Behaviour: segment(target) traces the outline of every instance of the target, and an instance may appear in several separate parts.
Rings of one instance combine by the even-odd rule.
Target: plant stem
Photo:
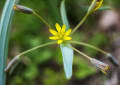
[[[111,62],[114,66],[118,67],[119,65],[119,64],[116,58],[110,53],[106,52],[103,50],[92,45],[82,42],[74,41],[70,41],[70,43],[75,44],[76,44],[88,47],[100,52],[104,54],[105,56],[106,54],[106,56]]]
[[[108,54],[108,53],[101,49],[89,44],[82,42],[74,41],[70,41],[70,43],[75,44],[76,44],[88,47],[98,51],[106,55]]]
[[[91,4],[88,9],[88,13],[91,14],[93,11],[94,13],[94,8],[96,4],[97,0],[93,0]]]
[[[89,13],[86,13],[86,14],[76,27],[74,28],[71,34],[74,34],[72,33],[76,32],[77,29],[82,25],[89,15]]]
[[[53,42],[49,42],[35,47],[21,53],[16,56],[10,61],[5,69],[6,72],[10,69],[13,64],[21,58],[21,56],[22,56],[28,53],[40,48],[43,47],[55,44],[57,42],[55,41]]]
[[[46,25],[50,28],[51,28],[51,25],[49,24],[48,23],[42,16],[40,16],[37,12],[33,11],[33,14],[37,17]]]
[[[71,48],[83,56],[89,60],[91,60],[91,57],[82,52],[75,48],[71,46]]]
[[[40,45],[28,50],[23,52],[18,55],[18,56],[22,56],[26,54],[39,48],[43,47],[57,43],[56,42],[55,40],[54,42],[50,42]]]
[[[95,1],[92,1],[91,5],[89,7],[87,12],[83,18],[79,23],[73,30],[71,34],[74,34],[72,33],[76,32],[77,29],[84,23],[87,18],[92,12],[96,4],[97,0],[93,0]]]

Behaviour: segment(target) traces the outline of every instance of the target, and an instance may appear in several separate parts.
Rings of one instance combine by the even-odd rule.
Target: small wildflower
[[[109,65],[102,62],[96,59],[92,58],[91,59],[91,63],[93,63],[93,65],[94,65],[100,69],[104,74],[107,74],[107,72],[110,68]]]
[[[73,38],[69,37],[70,34],[72,30],[70,29],[69,28],[66,32],[66,26],[64,24],[61,29],[60,25],[57,23],[56,22],[56,26],[55,24],[57,31],[53,30],[54,29],[49,29],[50,33],[54,36],[49,37],[49,39],[53,40],[57,40],[57,43],[60,44],[64,42],[72,39]]]
[[[103,1],[104,0],[97,0],[96,4],[94,8],[94,11],[98,10],[102,5]],[[94,1],[95,0],[93,0],[93,1]]]

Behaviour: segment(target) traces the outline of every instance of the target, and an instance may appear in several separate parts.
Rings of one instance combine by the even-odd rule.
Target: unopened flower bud
[[[103,0],[97,0],[95,6],[94,7],[94,11],[98,10],[98,9],[102,6]]]
[[[97,10],[102,6],[103,0],[92,0],[92,2],[88,10],[88,14],[89,13],[93,12]]]
[[[92,58],[91,59],[91,63],[97,67],[105,74],[107,74],[107,72],[110,68],[109,65],[102,62],[96,59]]]
[[[14,5],[14,10],[16,10],[26,14],[32,14],[33,12],[34,11],[30,8],[20,5]]]

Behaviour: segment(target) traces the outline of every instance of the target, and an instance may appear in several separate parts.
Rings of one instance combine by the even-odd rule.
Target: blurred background
[[[111,65],[111,72],[110,74],[106,76],[103,74],[98,70],[87,60],[80,55],[76,53],[75,54],[74,58],[73,71],[73,75],[71,79],[69,80],[66,79],[65,76],[62,59],[61,53],[59,48],[56,44],[51,46],[42,48],[26,55],[15,65],[14,66],[7,75],[7,85],[120,85],[120,69],[113,66],[104,55],[94,50],[89,48],[76,45],[74,46],[88,55]],[[73,39],[78,41],[82,41],[91,44],[111,53],[116,57],[119,62],[120,60],[120,4],[119,6],[120,0],[104,0],[103,6],[112,8],[112,10],[100,10],[89,16],[89,17],[85,22],[73,36]],[[50,34],[47,27],[36,17],[32,15],[29,15],[18,12],[15,12],[14,20],[13,20],[11,33],[9,45],[9,51],[8,62],[15,56],[21,52],[22,52],[36,46],[46,42],[51,41],[47,38],[51,35]],[[19,4],[24,5],[31,8],[35,10],[42,16],[50,23],[54,29],[54,25],[56,22],[60,23],[62,26],[62,23],[60,13],[60,6],[61,0],[20,0]],[[71,28],[74,28],[86,13],[87,9],[90,4],[92,0],[66,0],[66,9]],[[0,0],[0,14],[1,14],[3,6],[4,6],[5,0]]]

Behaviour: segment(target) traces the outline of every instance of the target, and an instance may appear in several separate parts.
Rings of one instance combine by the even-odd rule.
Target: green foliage
[[[70,79],[72,76],[72,70],[73,60],[74,52],[72,48],[70,48],[71,45],[70,44],[66,44],[66,45],[61,44],[60,47],[63,59],[64,68],[65,74],[67,79]],[[63,0],[61,3],[60,11],[63,24],[67,25],[66,26],[66,30],[68,30],[70,28],[68,18],[67,20],[67,16],[65,6],[65,0]]]
[[[67,20],[67,15],[65,7],[65,0],[63,0],[61,3],[60,11],[63,24],[67,25],[66,26],[66,30],[70,28],[68,18]]]
[[[62,59],[60,51],[60,49],[55,50],[56,46],[49,46],[51,47],[46,47],[35,51],[24,56],[26,56],[27,57],[22,59],[22,63],[19,63],[10,76],[8,73],[7,85],[40,85],[38,84],[47,85],[66,85],[68,81],[65,78],[63,68]],[[9,52],[9,60],[11,59],[17,54],[31,48],[48,41],[49,34],[48,29],[39,19],[34,16],[30,15],[28,15],[16,12],[15,16],[13,23],[14,23],[12,27],[10,43]],[[62,22],[60,14],[60,4],[61,0],[20,0],[20,4],[27,6],[34,9],[42,16],[51,24],[54,29],[54,23],[59,22],[62,26]],[[94,45],[103,49],[105,49],[101,47],[108,45],[109,42],[107,40],[107,35],[100,32],[98,34],[98,30],[96,33],[97,27],[95,31],[92,30],[95,30],[90,27],[94,28],[91,24],[88,26],[83,27],[85,26],[84,25],[73,35],[73,39],[75,40],[88,42],[90,44]],[[67,14],[70,21],[70,25],[72,29],[78,22],[79,22],[86,12],[83,6],[87,6],[91,3],[90,2],[89,0],[66,0],[66,5],[67,3],[66,10]],[[79,55],[78,55],[74,57],[74,62],[73,66],[75,66],[75,68],[73,68],[73,73],[74,79],[84,79],[93,74],[95,74],[95,69],[84,59],[78,57],[83,57]],[[91,55],[94,57],[99,54],[95,50],[85,47],[81,50],[83,51],[89,55]],[[119,0],[113,0],[110,2],[114,2],[114,7],[119,7]],[[96,23],[98,20],[95,18],[96,19],[92,20],[92,24]],[[91,32],[93,36],[89,36],[89,32]],[[91,23],[91,20],[88,20],[88,23]],[[81,49],[83,47],[77,47],[77,48]],[[106,4],[109,1],[105,0]],[[4,68],[0,69],[3,73],[3,69]],[[0,3],[1,5],[3,2],[3,0]],[[6,0],[9,1],[15,1],[13,0]],[[0,10],[2,8],[2,4],[1,6]],[[106,5],[107,4],[103,5],[106,6]],[[4,24],[7,25],[7,23]]]
[[[15,4],[15,0],[7,0],[5,3],[2,14],[0,22],[0,67],[1,65],[0,72],[0,85],[5,85],[6,80],[5,82],[6,79],[5,76],[4,68],[5,69],[7,61],[7,59],[8,53],[7,55],[8,51],[8,42],[10,31],[10,27],[8,26],[10,26],[13,14],[13,5]]]
[[[59,72],[59,73],[54,72],[52,69],[47,69],[49,68],[45,69],[43,79],[43,84],[46,85],[52,84],[53,85],[57,85],[55,84],[60,85],[65,85],[66,80],[64,76],[64,74]],[[56,81],[55,82],[55,80],[56,80]]]
[[[35,79],[38,74],[39,73],[37,68],[36,65],[33,64],[29,66],[28,64],[28,67],[24,73],[24,78],[28,80],[32,80]]]

